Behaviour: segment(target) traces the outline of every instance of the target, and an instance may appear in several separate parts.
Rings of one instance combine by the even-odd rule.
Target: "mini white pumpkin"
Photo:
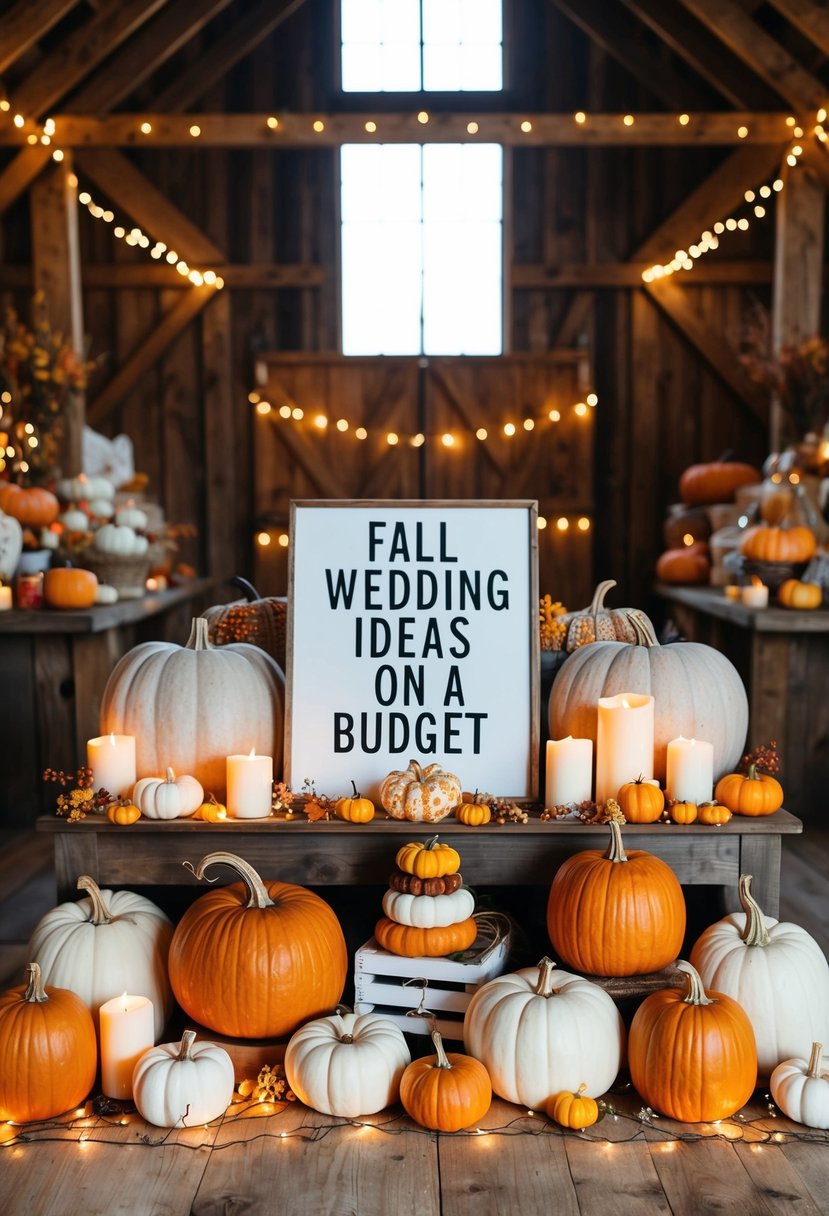
[[[89,520],[88,516],[85,512],[78,509],[69,509],[61,514],[57,520],[69,531],[86,531],[89,527]]]
[[[81,474],[73,478],[59,479],[56,486],[56,492],[61,501],[72,502],[77,502],[90,497],[90,480],[85,475]]]
[[[116,603],[119,597],[118,590],[113,586],[103,583],[99,583],[97,589],[95,603],[99,605],[108,605]]]
[[[193,777],[188,775],[177,777],[173,769],[168,767],[165,778],[153,777],[146,777],[137,781],[133,789],[132,800],[144,816],[151,819],[172,819],[192,816],[205,799],[202,785]]]
[[[173,998],[167,972],[167,958],[173,927],[165,913],[147,898],[133,892],[101,890],[90,876],[81,876],[77,883],[78,889],[88,892],[81,900],[62,903],[44,915],[35,927],[26,956],[39,964],[45,984],[74,991],[89,1009],[97,1026],[101,1004],[126,992],[141,994],[149,998],[153,1004],[155,1037],[160,1036],[173,1009]]]
[[[90,501],[88,505],[89,513],[93,516],[106,519],[111,519],[115,513],[115,507],[111,500],[103,498],[97,498]]]
[[[773,1071],[771,1077],[771,1092],[773,1100],[788,1118],[815,1129],[829,1129],[829,1061],[822,1053],[822,1043],[813,1042],[809,1061],[799,1058],[785,1059]]]
[[[60,538],[59,534],[48,527],[41,527],[39,535],[40,548],[51,551],[56,551],[60,546]]]
[[[209,1042],[194,1043],[196,1033],[186,1029],[180,1043],[167,1043],[150,1048],[139,1059],[134,1068],[132,1081],[134,1102],[143,1119],[156,1126],[166,1128],[192,1127],[205,1124],[224,1114],[232,1098],[234,1087],[234,1067],[230,1056],[222,1047]]]
[[[129,505],[117,509],[115,516],[115,524],[129,526],[139,531],[146,528],[148,523],[148,517],[146,513],[135,506]]]
[[[139,536],[131,527],[115,524],[107,524],[99,528],[95,535],[95,547],[102,552],[122,556],[142,555],[147,552],[148,542],[146,537]]]
[[[386,891],[383,900],[383,911],[388,918],[399,924],[421,928],[447,927],[462,922],[472,916],[475,908],[474,896],[468,888],[460,887],[454,892],[434,896],[403,893],[390,889]]]
[[[751,875],[741,875],[738,889],[743,912],[730,914],[706,929],[695,943],[689,960],[701,976],[704,986],[729,995],[743,1007],[753,1025],[757,1044],[759,1077],[766,1078],[780,1061],[795,1056],[804,1043],[829,1042],[829,965],[818,943],[800,926],[766,917],[750,893]]]
[[[548,957],[537,966],[494,978],[475,992],[464,1016],[464,1040],[467,1052],[482,1062],[490,1073],[493,1091],[505,1100],[536,1109],[560,1091],[578,1092],[581,1085],[589,1098],[605,1093],[615,1080],[621,1064],[625,1040],[624,1025],[614,1001],[600,986],[580,976],[558,970]]]
[[[0,511],[0,577],[10,580],[13,576],[18,565],[22,549],[22,527],[18,520]]]
[[[372,1114],[397,1101],[401,1076],[412,1059],[401,1030],[387,1018],[375,1013],[361,1014],[338,1012],[332,1016],[313,1020],[296,1031],[289,1041],[285,1056],[285,1074],[291,1088],[302,1102],[321,1113],[347,1118]]]
[[[110,500],[114,499],[115,493],[115,487],[111,480],[105,477],[99,476],[86,478],[87,493],[81,496],[95,500]]]

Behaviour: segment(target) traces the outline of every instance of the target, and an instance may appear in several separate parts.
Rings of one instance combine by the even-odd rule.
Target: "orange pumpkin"
[[[55,567],[46,571],[43,590],[45,602],[52,608],[63,609],[84,609],[90,607],[95,603],[98,586],[97,576],[89,570],[71,567]]]
[[[669,814],[672,822],[679,824],[689,824],[694,822],[698,819],[699,810],[697,804],[683,801],[673,801],[669,803]]]
[[[439,957],[468,949],[477,937],[477,924],[473,917],[445,927],[421,928],[399,924],[384,916],[376,924],[375,937],[381,948],[403,957]]]
[[[141,819],[141,812],[134,804],[125,799],[122,799],[112,803],[107,807],[106,816],[111,823],[121,826],[129,826]]]
[[[804,582],[794,579],[787,579],[780,586],[777,593],[779,604],[789,608],[803,610],[813,610],[818,608],[822,605],[823,589],[819,584]]]
[[[299,886],[278,882],[265,883],[251,866],[231,853],[217,852],[207,855],[192,872],[201,881],[208,866],[225,863],[237,872],[244,881],[202,894],[185,913],[173,934],[168,961],[170,980],[177,1000],[188,1015],[219,1033],[242,1038],[275,1038],[292,1033],[299,1025],[335,1007],[343,991],[349,958],[339,922],[330,907],[317,895]]]
[[[43,986],[39,964],[33,963],[27,967],[28,982],[0,994],[0,1119],[26,1122],[52,1118],[82,1103],[91,1091],[97,1071],[97,1039],[92,1017],[80,997],[67,989]]]
[[[50,491],[41,487],[24,488],[11,483],[0,483],[0,510],[18,520],[25,527],[36,528],[45,527],[54,522],[60,511],[60,505],[56,496]]]
[[[659,819],[664,809],[665,797],[658,785],[643,781],[641,777],[636,780],[625,783],[618,791],[617,800],[627,821],[633,823],[652,823]]]
[[[701,542],[695,542],[689,546],[667,550],[660,555],[656,564],[656,576],[662,582],[672,584],[707,584],[710,576],[710,560],[708,546]]]
[[[784,794],[782,786],[773,776],[757,771],[756,764],[751,763],[746,774],[738,773],[727,774],[718,781],[715,790],[715,799],[734,813],[754,817],[772,814],[783,806]]]
[[[613,820],[607,824],[612,837],[608,851],[584,850],[568,858],[556,873],[551,886],[547,911],[547,926],[550,939],[560,959],[582,974],[608,976],[628,976],[661,970],[677,957],[685,934],[686,910],[681,887],[672,869],[660,859],[642,849],[625,853],[619,824]]]
[[[551,1119],[561,1126],[574,1130],[581,1130],[596,1123],[599,1116],[598,1104],[595,1099],[586,1095],[587,1086],[581,1083],[577,1093],[562,1091],[552,1096],[546,1104],[546,1112]]]
[[[749,1100],[757,1082],[757,1052],[753,1028],[747,1015],[737,1002],[719,991],[707,996],[697,971],[685,961],[677,963],[688,979],[685,991],[669,988],[654,992],[643,1001],[632,1020],[628,1043],[628,1062],[633,1085],[647,1105],[674,1119],[686,1122],[709,1122],[731,1117]]]
[[[777,563],[806,562],[814,555],[816,548],[816,537],[810,528],[803,526],[786,528],[762,524],[748,529],[740,542],[740,553],[753,560]]]
[[[353,796],[348,796],[338,799],[335,804],[335,812],[337,817],[348,822],[359,823],[370,822],[375,816],[375,807],[371,800],[362,796],[357,790],[356,785],[352,779]]]
[[[728,461],[716,461],[688,466],[679,479],[679,493],[683,502],[690,505],[702,506],[733,501],[736,490],[744,485],[757,484],[761,479],[759,471],[747,463]]]
[[[707,826],[721,826],[730,821],[733,816],[731,811],[726,806],[714,801],[699,804],[698,811],[699,822]]]
[[[692,541],[708,541],[712,530],[709,517],[705,509],[677,506],[669,515],[663,525],[663,537],[667,549],[682,548],[686,543],[685,537],[691,536]]]
[[[400,1100],[407,1113],[419,1125],[436,1131],[455,1132],[478,1122],[490,1108],[492,1096],[491,1080],[485,1066],[472,1056],[459,1053],[446,1053],[440,1033],[435,1029],[431,1035],[437,1055],[415,1060],[406,1067],[400,1082]]]

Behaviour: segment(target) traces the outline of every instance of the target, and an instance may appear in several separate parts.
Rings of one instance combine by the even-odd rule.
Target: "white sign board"
[[[458,775],[465,790],[517,798],[536,797],[538,732],[537,515],[535,502],[341,502],[334,500],[293,502],[291,520],[290,630],[287,667],[286,781],[297,791],[308,778],[320,793],[338,797],[350,792],[352,779],[363,794],[376,798],[380,781],[392,770],[405,769],[410,759],[439,764]]]

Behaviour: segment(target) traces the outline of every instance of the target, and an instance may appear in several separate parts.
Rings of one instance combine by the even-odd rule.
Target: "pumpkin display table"
[[[706,587],[676,587],[659,584],[656,591],[667,602],[671,616],[682,634],[690,641],[705,643],[723,652],[736,667],[745,684],[749,700],[749,749],[774,738],[781,756],[787,807],[806,820],[818,816],[829,780],[829,698],[825,695],[829,680],[829,609],[798,611],[775,607],[756,609],[725,598],[720,590]]]
[[[237,854],[270,879],[315,886],[387,883],[390,856],[408,839],[423,834],[417,823],[379,819],[358,826],[339,821],[310,822],[301,814],[289,819],[228,820],[217,824],[185,819],[166,821],[141,820],[125,829],[95,815],[73,824],[52,815],[37,819],[37,830],[53,834],[58,900],[77,898],[76,881],[79,874],[90,875],[100,886],[195,885],[195,878],[182,863],[217,849]],[[669,864],[682,885],[722,885],[728,910],[739,910],[738,883],[740,874],[753,874],[753,891],[768,916],[778,916],[782,836],[802,832],[802,822],[784,809],[763,818],[734,816],[728,824],[714,827],[675,824],[627,825],[624,836],[629,847],[649,850]],[[607,847],[606,829],[573,821],[546,822],[531,817],[527,824],[494,824],[473,828],[449,820],[440,824],[440,836],[463,847],[463,878],[469,886],[547,885],[563,860],[582,849]]]

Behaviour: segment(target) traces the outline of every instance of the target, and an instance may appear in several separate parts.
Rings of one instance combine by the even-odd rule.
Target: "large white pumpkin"
[[[546,958],[538,966],[499,976],[482,986],[473,996],[464,1018],[464,1040],[467,1051],[483,1063],[491,1075],[493,1091],[507,1100],[533,1109],[541,1106],[553,1095],[562,1091],[578,1092],[583,1084],[587,1095],[594,1098],[608,1091],[620,1069],[625,1040],[624,1025],[615,1003],[602,988],[582,977],[554,969],[556,965]]]
[[[186,647],[164,642],[145,642],[127,653],[116,666],[103,693],[100,721],[102,734],[127,734],[136,736],[137,777],[155,776],[168,768],[193,776],[207,792],[224,802],[226,791],[226,756],[251,752],[273,756],[275,773],[280,773],[283,747],[283,708],[284,676],[275,662],[261,648],[240,642],[214,648],[207,640],[207,620],[195,618]]]
[[[79,901],[62,903],[44,915],[35,927],[26,956],[39,964],[45,984],[74,991],[91,1012],[97,1029],[101,1004],[125,992],[145,996],[151,1000],[154,1013],[154,1036],[160,1036],[173,1009],[173,997],[167,973],[167,959],[173,926],[163,911],[145,897],[129,891],[101,890],[89,876],[81,876],[76,885],[89,894]]]
[[[132,1086],[135,1105],[144,1119],[156,1126],[167,1128],[203,1125],[224,1114],[232,1098],[234,1087],[234,1067],[230,1056],[221,1046],[208,1042],[193,1043],[196,1037],[194,1030],[186,1030],[180,1043],[168,1043],[152,1047],[140,1057],[133,1072]]]
[[[383,1109],[398,1099],[401,1076],[412,1059],[401,1030],[390,1020],[378,1014],[338,1013],[332,1016],[315,1019],[297,1030],[289,1041],[285,1055],[285,1074],[291,1088],[302,1102],[321,1113],[347,1118],[369,1115]]]
[[[800,926],[766,917],[750,893],[751,876],[740,877],[740,896],[743,912],[730,914],[705,930],[694,946],[689,960],[699,973],[706,988],[712,988],[734,998],[743,1007],[754,1029],[758,1052],[758,1073],[766,1079],[779,1062],[802,1053],[804,1044],[829,1041],[829,965],[818,943]]]
[[[18,520],[0,511],[0,577],[10,580],[13,576],[19,561],[22,549],[22,527]]]
[[[654,776],[665,786],[667,743],[680,736],[714,743],[714,780],[734,769],[743,754],[748,726],[748,701],[743,683],[734,665],[720,652],[702,643],[681,642],[660,646],[649,621],[639,612],[629,616],[640,640],[636,645],[622,642],[597,642],[581,647],[567,659],[558,672],[550,694],[549,707],[550,737],[557,739],[567,737],[597,739],[598,699],[628,692],[654,696]]]

